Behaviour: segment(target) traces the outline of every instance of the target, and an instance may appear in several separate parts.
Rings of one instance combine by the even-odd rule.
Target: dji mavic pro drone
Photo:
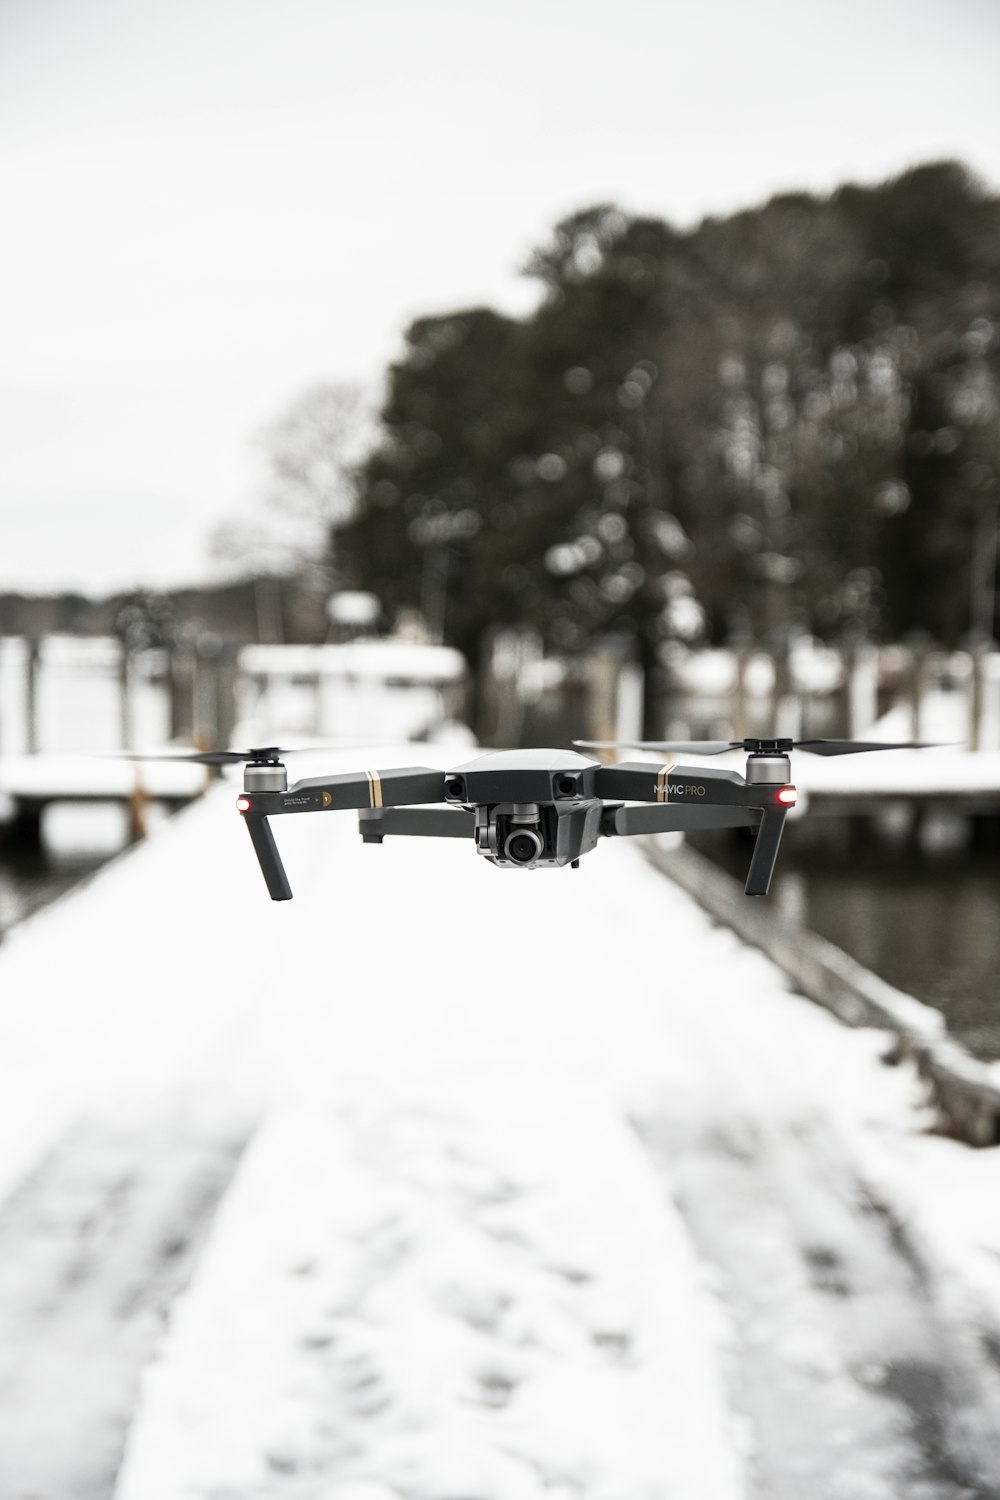
[[[602,837],[746,826],[757,830],[745,891],[750,897],[767,895],[787,813],[797,800],[788,755],[794,747],[827,756],[919,746],[872,741],[753,739],[738,741],[672,741],[618,745],[577,740],[583,748],[656,750],[710,756],[741,748],[747,753],[746,776],[730,770],[638,762],[606,765],[572,751],[547,749],[489,752],[447,771],[418,767],[371,770],[303,779],[290,786],[279,747],[198,753],[175,757],[215,766],[245,762],[243,792],[236,798],[272,900],[285,901],[293,896],[269,823],[271,816],[357,809],[363,842],[380,845],[387,835],[473,838],[478,852],[497,867],[522,870],[576,866]]]

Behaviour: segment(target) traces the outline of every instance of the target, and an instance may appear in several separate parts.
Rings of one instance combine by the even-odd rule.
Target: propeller
[[[241,750],[219,750],[199,752],[155,753],[123,753],[113,758],[141,762],[184,762],[218,767],[245,762],[251,762],[264,764],[277,762],[287,754],[321,752],[345,748],[341,746],[306,746],[286,748],[273,746]]]
[[[160,752],[114,752],[109,758],[134,762],[168,762],[197,764],[218,767],[250,762],[260,764],[274,764],[290,754],[323,754],[370,747],[376,742],[371,738],[344,738],[334,743],[322,745],[305,744],[294,747],[264,746],[241,750],[228,750]],[[391,745],[423,745],[424,741],[410,739],[394,740]]]
[[[932,742],[877,742],[853,740],[813,739],[795,741],[784,738],[748,738],[738,741],[707,740],[703,741],[605,742],[573,740],[574,747],[597,749],[625,749],[671,751],[686,754],[712,756],[739,749],[752,754],[785,754],[794,749],[801,749],[819,756],[835,756],[875,751],[933,747]]]

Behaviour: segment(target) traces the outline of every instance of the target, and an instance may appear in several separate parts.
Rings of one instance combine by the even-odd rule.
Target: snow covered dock
[[[766,958],[742,945],[623,842],[598,849],[576,872],[500,872],[460,842],[403,840],[364,848],[350,816],[283,820],[278,835],[297,899],[272,906],[233,806],[234,788],[223,785],[61,903],[21,926],[0,951],[0,1497],[110,1495],[121,1500],[764,1500],[952,1500],[1000,1493],[1000,1155],[935,1137],[915,1073],[883,1065],[884,1033],[848,1030],[794,993]]]
[[[133,763],[121,758],[74,754],[25,754],[0,757],[0,835],[40,840],[40,819],[45,809],[55,803],[115,803],[134,808],[138,799],[160,803],[175,809],[201,795],[207,784],[204,766],[167,762]]]

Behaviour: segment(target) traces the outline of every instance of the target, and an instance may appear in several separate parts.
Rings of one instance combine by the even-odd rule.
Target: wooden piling
[[[731,723],[734,737],[743,737],[750,733],[748,710],[748,699],[746,679],[750,650],[741,644],[734,652],[734,674],[732,686],[731,709]]]
[[[41,663],[41,643],[36,637],[30,637],[25,640],[24,672],[25,708],[25,746],[27,754],[37,754],[39,749],[39,682]]]
[[[142,841],[148,834],[148,819],[149,797],[142,780],[141,769],[138,763],[135,768],[134,786],[128,804],[128,838],[130,843]]]
[[[872,646],[855,646],[848,651],[844,660],[846,721],[845,726],[847,738],[862,738],[878,718],[878,653]]]
[[[929,652],[925,644],[919,643],[911,647],[909,670],[910,736],[912,740],[919,741],[921,736],[922,705],[928,684],[929,674]]]
[[[984,748],[984,724],[985,712],[987,648],[982,645],[977,645],[969,653],[968,694],[968,742],[971,750],[976,751]]]
[[[124,640],[120,645],[118,668],[119,700],[119,748],[124,751],[131,751],[135,748],[134,736],[133,695],[132,689],[133,679],[133,666],[131,654]]]
[[[172,740],[181,741],[189,739],[193,730],[193,654],[189,648],[175,645],[169,652],[167,675],[169,698],[169,733]]]

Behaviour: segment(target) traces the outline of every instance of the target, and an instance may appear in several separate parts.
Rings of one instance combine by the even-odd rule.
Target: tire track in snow
[[[140,1371],[153,1350],[174,1297],[185,1287],[211,1217],[241,1154],[248,1132],[231,1121],[194,1124],[163,1115],[141,1121],[85,1122],[61,1141],[0,1210],[0,1500],[102,1500],[111,1494],[136,1396]]]
[[[996,1500],[1000,1495],[1000,1378],[983,1354],[980,1330],[959,1325],[939,1304],[931,1273],[891,1212],[865,1189],[847,1152],[820,1119],[775,1125],[729,1112],[711,1121],[687,1099],[684,1110],[637,1121],[640,1137],[665,1174],[700,1253],[715,1270],[736,1327],[731,1369],[734,1404],[748,1416],[754,1437],[756,1481],[761,1500],[931,1500]]]

